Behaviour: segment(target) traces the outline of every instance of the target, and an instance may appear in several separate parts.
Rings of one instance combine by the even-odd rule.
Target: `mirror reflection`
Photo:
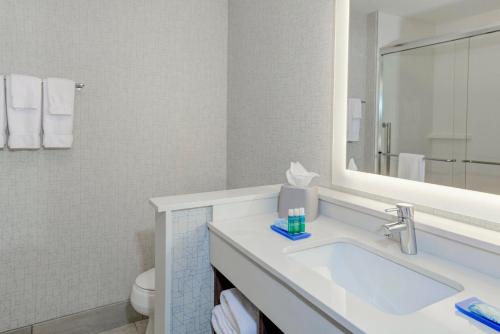
[[[500,194],[500,1],[484,0],[432,0],[427,1],[393,0],[351,0],[349,63],[349,89],[347,139],[347,165],[348,169],[467,189]]]

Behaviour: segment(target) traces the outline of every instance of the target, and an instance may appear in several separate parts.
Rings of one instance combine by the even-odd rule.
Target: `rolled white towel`
[[[218,334],[222,334],[222,330],[219,326],[217,322],[216,316],[215,316],[214,312],[212,312],[211,321],[212,327],[215,333]]]
[[[212,311],[212,316],[211,321],[213,328],[216,333],[217,334],[236,334],[236,333],[229,323],[227,319],[222,310],[222,309],[221,305],[216,305]]]
[[[256,334],[258,331],[258,309],[242,294],[237,289],[234,288],[222,291],[220,298],[221,302],[222,310],[231,327],[234,328],[236,333],[241,334]]]

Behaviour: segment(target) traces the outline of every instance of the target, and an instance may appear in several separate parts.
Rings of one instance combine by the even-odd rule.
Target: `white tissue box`
[[[310,222],[315,220],[318,214],[318,206],[319,198],[317,186],[309,187],[300,187],[286,184],[281,187],[279,197],[278,206],[279,218],[288,218],[288,209],[303,208],[305,209],[306,222]]]

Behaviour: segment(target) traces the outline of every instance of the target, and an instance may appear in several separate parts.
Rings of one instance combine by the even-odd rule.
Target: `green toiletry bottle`
[[[300,233],[300,209],[296,208],[295,210],[294,208],[294,229],[293,233],[296,234]]]
[[[305,227],[306,223],[305,218],[305,208],[300,208],[299,213],[299,217],[300,233],[305,233]]]
[[[294,233],[294,224],[295,222],[294,211],[293,209],[289,209],[288,212],[288,232],[290,233]]]

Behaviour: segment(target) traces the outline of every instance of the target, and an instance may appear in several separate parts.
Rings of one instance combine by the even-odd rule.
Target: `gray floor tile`
[[[32,333],[31,326],[27,326],[27,327],[20,328],[12,330],[10,330],[6,332],[2,332],[1,334],[30,334]]]
[[[149,320],[147,319],[139,321],[138,320],[135,324],[137,329],[137,333],[140,334],[145,334],[147,325]]]
[[[137,332],[135,324],[132,323],[124,326],[113,329],[103,332],[99,333],[102,334],[137,334]]]
[[[141,315],[134,311],[129,302],[125,301],[74,314],[40,323],[34,325],[32,333],[35,334],[77,334],[100,333],[107,330],[120,327],[135,321],[142,319]]]

